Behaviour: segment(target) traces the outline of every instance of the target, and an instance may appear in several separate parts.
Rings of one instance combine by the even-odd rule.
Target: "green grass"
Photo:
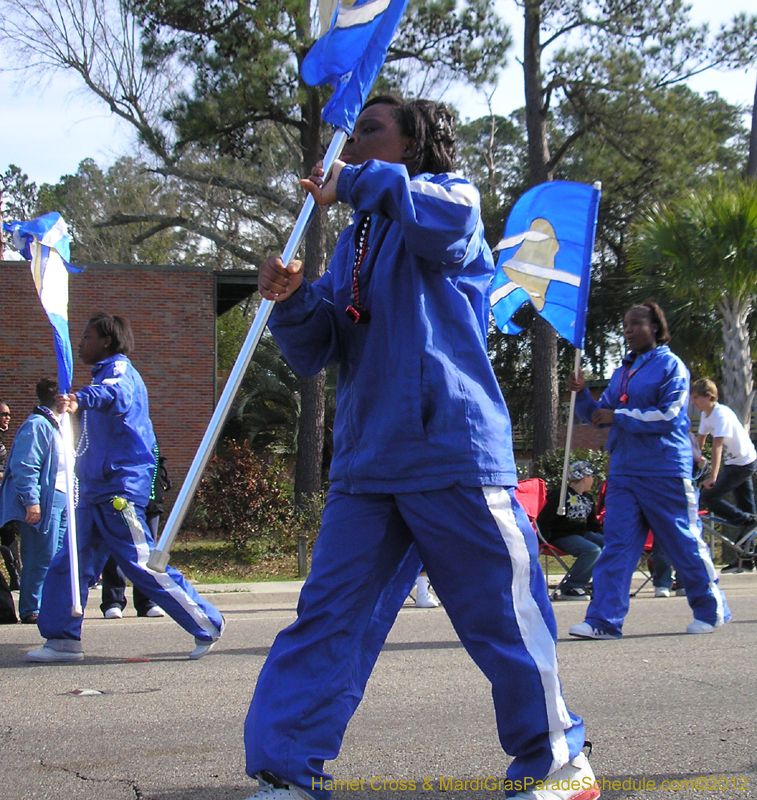
[[[297,579],[297,553],[262,551],[259,547],[257,553],[252,550],[239,554],[222,541],[210,540],[176,541],[171,551],[170,564],[184,574],[187,578],[203,584],[248,582],[253,581],[280,581]]]

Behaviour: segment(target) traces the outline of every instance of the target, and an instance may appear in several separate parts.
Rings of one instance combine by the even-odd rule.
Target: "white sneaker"
[[[259,783],[259,790],[247,800],[313,800],[312,796],[298,787],[292,784],[287,784],[279,780],[269,773],[265,773],[269,780],[267,780],[259,774],[256,777]],[[276,781],[276,786],[275,784],[269,781]]]
[[[667,598],[671,596],[671,590],[665,587],[655,587],[654,596],[656,597]]]
[[[123,613],[120,607],[115,606],[109,608],[104,611],[104,619],[123,619]]]
[[[575,637],[589,639],[617,639],[622,637],[620,635],[607,632],[600,629],[594,628],[586,622],[581,623],[573,626],[569,629],[569,634]]]
[[[439,606],[439,602],[429,593],[424,594],[418,594],[415,604],[415,608],[435,608]]]
[[[27,652],[24,659],[29,662],[44,663],[79,662],[83,660],[84,656],[83,652],[74,652],[59,650],[44,645],[40,650]]]
[[[211,651],[223,633],[225,628],[225,618],[222,617],[222,627],[217,636],[211,640],[206,640],[195,637],[195,648],[189,655],[189,660],[197,660],[201,658]]]
[[[161,617],[165,617],[166,614],[162,608],[158,606],[151,606],[146,612],[144,616],[154,618]]]
[[[686,632],[690,634],[706,634],[714,632],[715,626],[700,620],[696,619],[686,627]]]
[[[195,643],[196,645],[189,655],[189,660],[198,660],[210,652],[213,648],[218,640],[214,639],[209,641],[202,640],[195,636]]]
[[[570,762],[548,776],[542,781],[543,787],[514,795],[513,800],[594,800],[600,797],[600,792],[592,769],[585,755],[581,753]]]

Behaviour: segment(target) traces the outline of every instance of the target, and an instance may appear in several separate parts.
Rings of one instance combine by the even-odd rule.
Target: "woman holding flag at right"
[[[611,425],[607,447],[610,457],[604,526],[605,546],[593,570],[593,597],[583,622],[569,629],[572,636],[588,639],[620,638],[629,603],[631,581],[650,529],[676,568],[695,618],[686,631],[692,634],[710,633],[731,618],[708,549],[701,536],[697,494],[691,481],[693,462],[687,409],[689,398],[689,371],[666,344],[671,339],[663,311],[654,301],[632,307],[624,317],[624,334],[628,351],[598,403],[591,398],[580,373],[568,377],[568,390],[578,392],[575,411],[583,419],[599,427]]]
[[[464,647],[491,682],[502,749],[513,756],[503,787],[507,795],[532,800],[594,800],[600,795],[584,753],[584,725],[564,704],[557,672],[556,626],[539,565],[535,533],[512,493],[517,482],[507,409],[488,359],[486,344],[493,260],[483,234],[478,191],[453,171],[455,151],[454,119],[443,104],[380,96],[366,103],[341,157],[327,177],[319,165],[302,184],[320,206],[342,201],[353,208],[355,222],[341,234],[326,274],[313,285],[302,278],[301,264],[270,256],[259,269],[260,295],[275,303],[269,326],[287,359],[301,375],[313,375],[328,364],[339,364],[331,486],[312,560],[312,570],[301,593],[297,621],[278,635],[259,677],[245,727],[247,773],[260,781],[259,798],[329,798],[332,778],[324,772],[324,761],[336,758],[347,725],[357,706],[383,642],[423,563]]]

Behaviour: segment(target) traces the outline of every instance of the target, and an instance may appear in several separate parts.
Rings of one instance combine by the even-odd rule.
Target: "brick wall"
[[[162,266],[113,266],[91,265],[81,274],[69,277],[69,321],[75,364],[73,389],[89,383],[90,370],[77,359],[77,343],[91,313],[101,310],[126,316],[133,325],[136,343],[131,359],[146,383],[150,399],[151,417],[175,487],[168,499],[172,500],[186,473],[213,412],[215,332],[213,274],[210,270]],[[9,404],[13,415],[6,442],[10,444],[14,433],[36,403],[35,385],[40,376],[58,374],[52,345],[52,330],[37,297],[27,261],[0,262],[0,284],[4,301],[0,321],[0,399]]]

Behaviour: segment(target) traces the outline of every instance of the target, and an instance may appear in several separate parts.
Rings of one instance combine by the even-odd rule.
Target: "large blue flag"
[[[40,300],[53,328],[55,353],[58,366],[58,382],[60,393],[69,393],[73,377],[73,358],[68,325],[68,272],[78,273],[83,270],[70,265],[70,239],[65,222],[60,214],[53,212],[26,222],[3,223],[3,228],[11,232],[14,246],[31,264],[31,272]]]
[[[323,110],[323,119],[346,132],[351,132],[385,59],[388,48],[405,10],[408,0],[336,0],[336,7],[329,21],[331,26],[315,43],[304,59],[301,68],[302,79],[309,85],[332,84],[334,92]]]
[[[583,350],[592,255],[601,190],[588,184],[560,181],[552,181],[533,187],[518,199],[508,217],[503,238],[497,247],[500,251],[491,296],[492,311],[498,327],[506,333],[518,333],[522,330],[511,321],[512,316],[524,303],[530,301],[538,313],[579,350]]]

